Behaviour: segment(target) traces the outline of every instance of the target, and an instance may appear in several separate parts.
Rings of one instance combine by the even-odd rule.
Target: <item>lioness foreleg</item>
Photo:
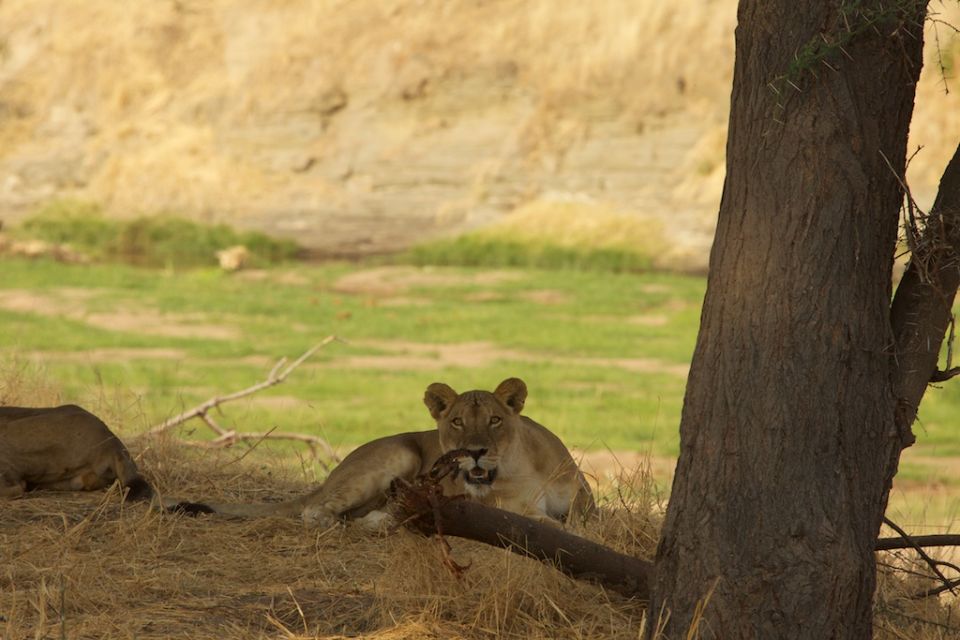
[[[313,527],[327,527],[344,518],[360,518],[365,526],[373,528],[384,528],[389,526],[389,515],[379,510],[386,502],[388,492],[394,479],[412,480],[420,470],[422,463],[419,455],[411,449],[389,446],[377,447],[375,441],[349,455],[344,461],[333,470],[323,486],[308,499],[301,514],[305,525]]]

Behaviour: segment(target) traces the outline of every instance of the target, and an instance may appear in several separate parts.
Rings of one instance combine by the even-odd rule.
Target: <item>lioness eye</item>
[[[453,426],[458,427],[458,428],[463,426],[463,422],[462,418],[458,417],[455,417],[451,422]]]
[[[492,416],[490,419],[490,424],[495,426],[500,424],[502,421],[501,417],[497,416]]]

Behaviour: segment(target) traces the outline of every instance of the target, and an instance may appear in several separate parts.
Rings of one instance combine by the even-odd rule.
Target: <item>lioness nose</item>
[[[469,450],[471,457],[473,457],[475,461],[479,461],[479,458],[486,454],[487,450],[486,448],[471,448],[467,450]]]

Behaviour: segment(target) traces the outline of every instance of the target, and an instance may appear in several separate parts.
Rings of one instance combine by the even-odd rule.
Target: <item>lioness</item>
[[[75,404],[50,408],[0,407],[0,498],[17,498],[30,489],[69,490],[93,490],[107,487],[117,479],[127,489],[126,500],[148,499],[153,496],[153,489],[140,475],[132,458],[122,443],[98,417]]]
[[[339,519],[362,518],[366,526],[381,527],[391,516],[379,510],[385,505],[391,484],[397,479],[411,481],[419,474],[427,473],[442,454],[458,449],[468,449],[472,455],[461,457],[459,473],[444,480],[443,489],[446,495],[466,494],[473,499],[541,520],[562,521],[571,513],[584,517],[596,507],[589,486],[563,443],[545,427],[521,414],[528,391],[523,380],[511,378],[504,381],[493,391],[470,391],[460,394],[444,383],[433,383],[427,389],[423,400],[437,424],[437,429],[389,436],[366,443],[349,454],[331,473],[323,485],[307,495],[287,502],[268,504],[209,504],[181,503],[180,508],[189,512],[206,511],[239,516],[274,515],[301,516],[309,526],[328,526]]]

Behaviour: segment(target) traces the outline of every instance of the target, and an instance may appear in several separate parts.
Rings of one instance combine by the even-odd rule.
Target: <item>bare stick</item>
[[[214,432],[221,436],[229,432],[222,428],[211,416],[206,413],[199,416]]]
[[[193,408],[165,421],[148,431],[146,435],[157,435],[194,418],[199,418],[218,436],[210,441],[184,442],[193,446],[212,448],[228,447],[238,442],[254,441],[253,449],[264,439],[292,440],[307,443],[313,456],[328,472],[330,468],[317,454],[318,447],[324,451],[328,458],[338,463],[340,459],[327,441],[320,437],[307,434],[286,432],[275,432],[275,428],[265,432],[253,433],[246,433],[224,428],[213,419],[209,412],[223,404],[252,394],[283,382],[293,370],[324,346],[338,339],[334,336],[329,336],[288,365],[285,357],[280,359],[271,370],[265,380],[242,390],[223,396],[216,396]]]
[[[951,583],[940,570],[937,562],[932,559],[923,549],[923,548],[914,541],[911,536],[889,518],[884,517],[883,522],[888,526],[896,531],[902,538],[911,543],[911,546],[927,564],[937,577],[955,596],[956,594]]]
[[[167,420],[149,430],[146,435],[157,435],[167,431],[193,418],[205,416],[212,409],[220,405],[255,393],[283,382],[291,372],[321,348],[338,339],[335,335],[326,338],[303,354],[296,360],[284,369],[286,358],[281,359],[274,367],[265,380],[252,386],[224,396],[215,396],[197,406]],[[207,425],[222,435],[224,431],[207,421]]]
[[[902,549],[914,549],[918,547],[927,548],[931,547],[952,546],[960,546],[960,534],[933,534],[929,535],[911,536],[909,540],[902,537],[883,538],[878,539],[874,548],[878,551],[882,551]]]
[[[318,447],[323,450],[326,456],[335,462],[339,463],[340,459],[336,452],[327,441],[320,437],[307,434],[288,432],[279,432],[272,430],[265,432],[238,432],[230,430],[223,433],[216,439],[208,441],[189,441],[189,445],[205,448],[217,448],[228,447],[240,442],[254,441],[258,442],[265,439],[278,440],[288,440],[306,443],[314,453]],[[329,470],[326,464],[320,461],[321,466]]]
[[[946,381],[960,374],[960,367],[953,367],[946,370],[935,370],[931,376],[930,381],[933,383]]]

